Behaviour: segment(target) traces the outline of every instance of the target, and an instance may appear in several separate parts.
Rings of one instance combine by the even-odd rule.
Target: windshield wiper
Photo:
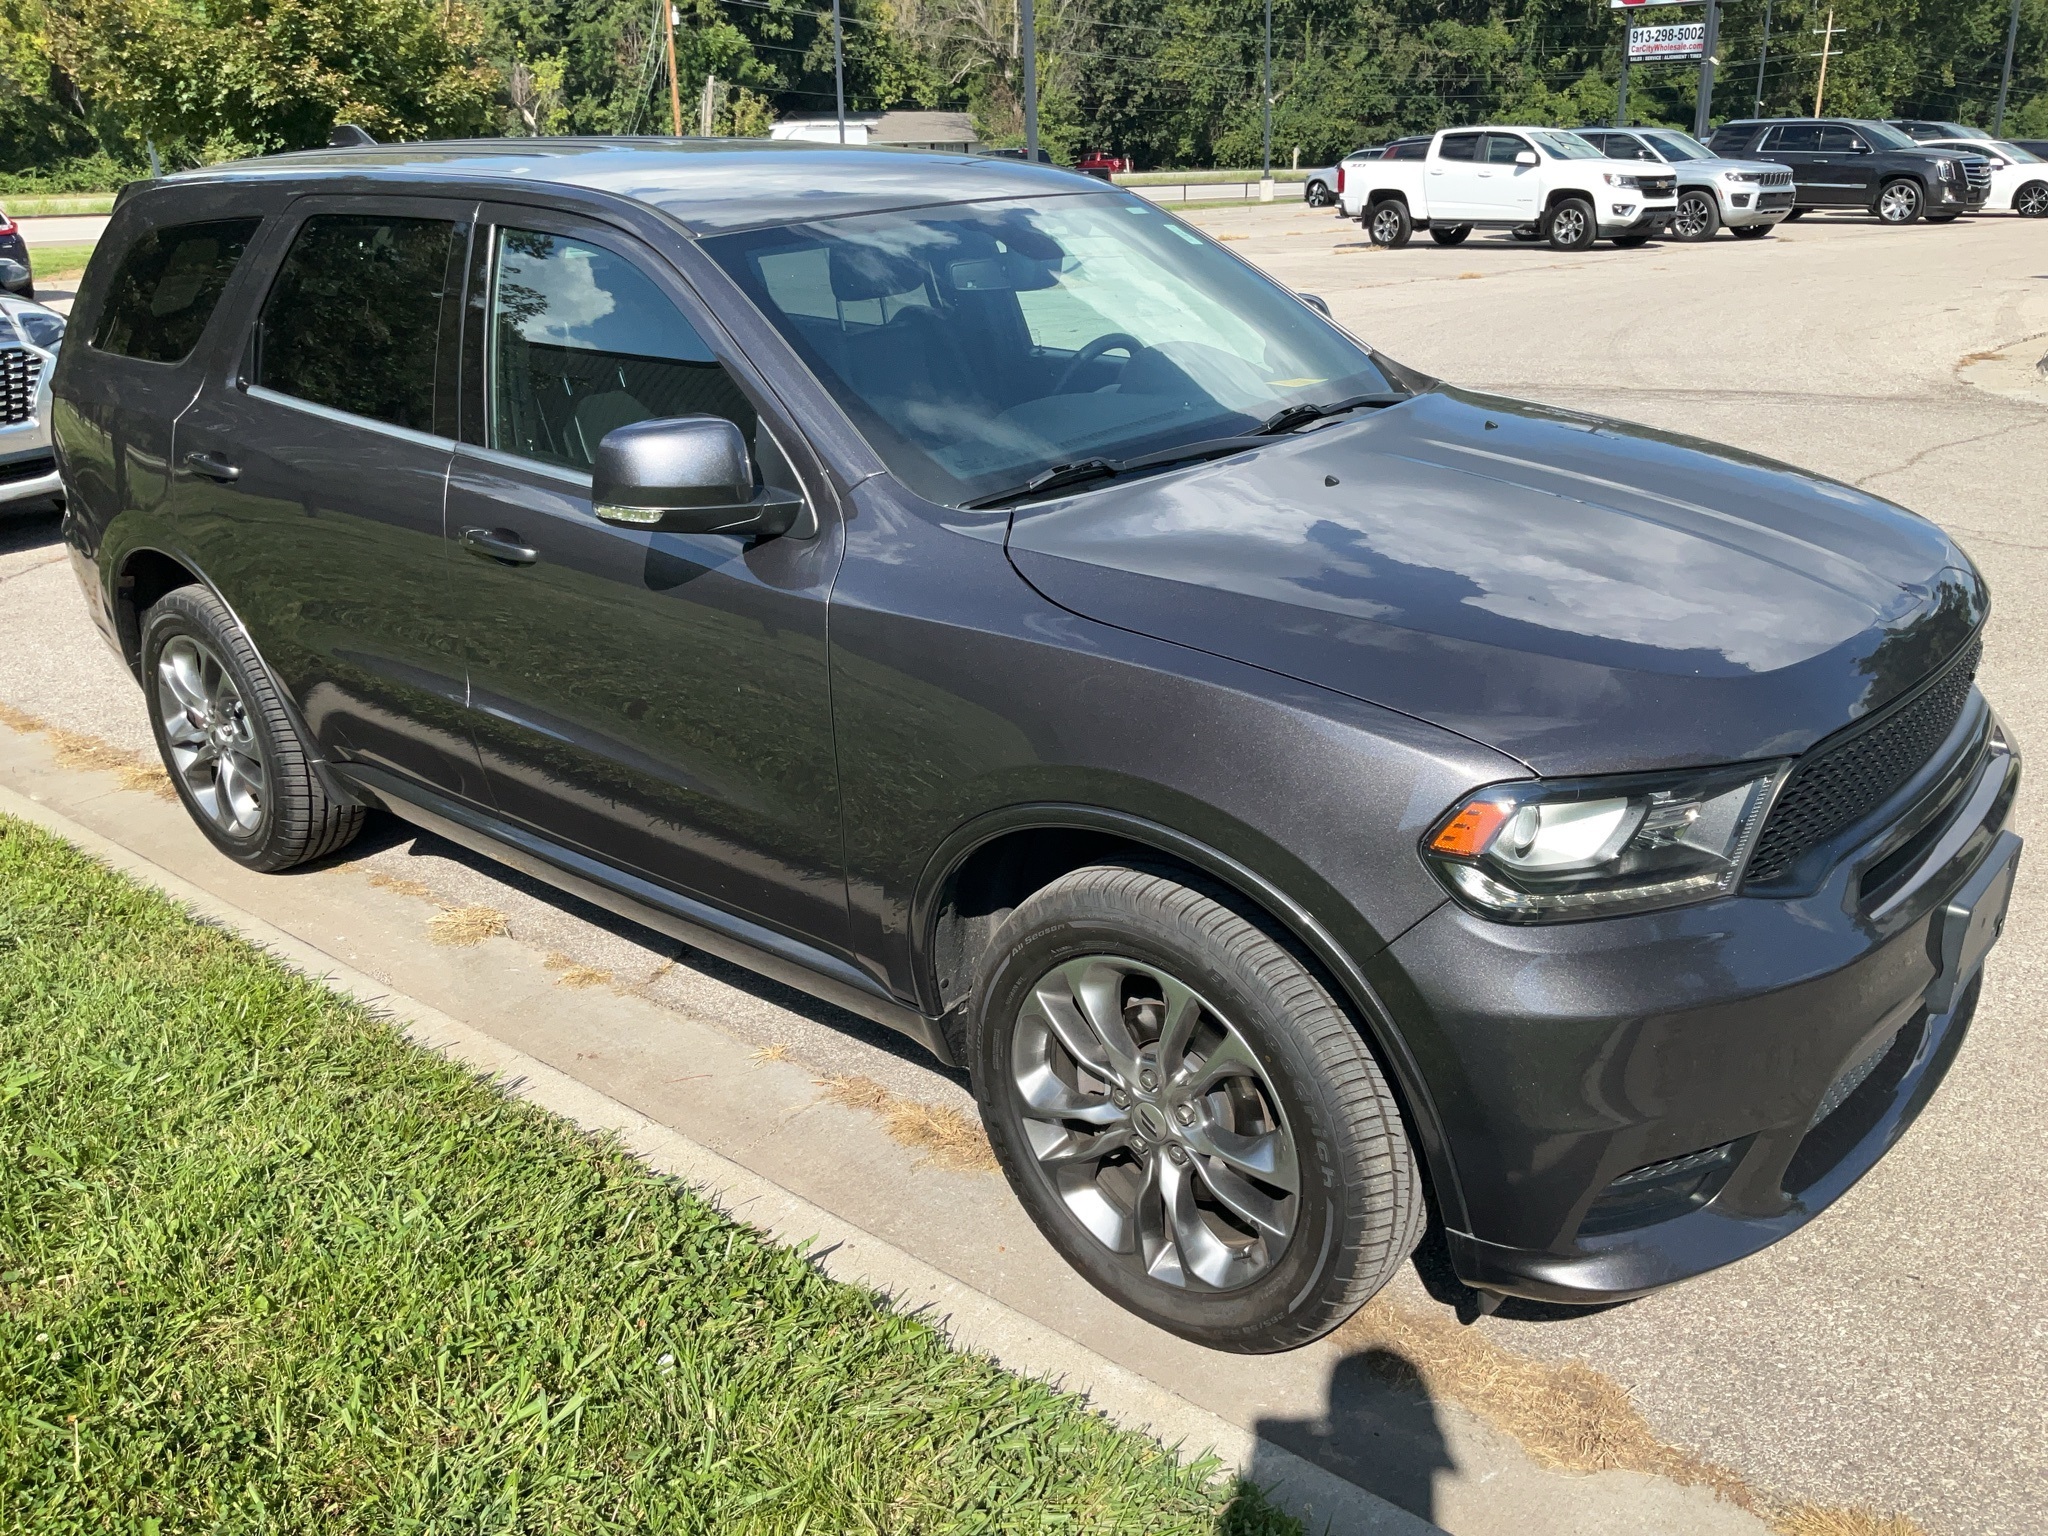
[[[1368,406],[1385,406],[1397,403],[1408,396],[1388,393],[1355,395],[1329,404],[1302,403],[1287,407],[1270,417],[1252,435],[1267,436],[1284,434],[1316,421]]]

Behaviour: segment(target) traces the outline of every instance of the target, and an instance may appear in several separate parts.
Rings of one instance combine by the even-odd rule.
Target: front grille
[[[1766,192],[1760,195],[1757,204],[1759,210],[1765,211],[1791,207],[1793,203],[1793,192],[1788,190]]]
[[[1674,176],[1644,176],[1639,178],[1640,190],[1652,196],[1663,196],[1675,194],[1676,180]]]
[[[55,458],[50,453],[0,464],[0,485],[10,484],[43,477],[55,472]]]
[[[1877,808],[1926,764],[1955,726],[1968,699],[1981,651],[1981,641],[1976,639],[1935,678],[1903,702],[1815,746],[1795,765],[1769,816],[1747,868],[1745,883],[1765,882],[1779,877],[1807,852]]]
[[[14,425],[28,420],[31,415],[42,363],[42,355],[21,347],[0,348],[0,425]]]
[[[1988,193],[1992,177],[1991,167],[1987,158],[1969,157],[1962,161],[1966,178],[1973,191]]]
[[[1766,173],[1763,177],[1760,184],[1765,187],[1775,189],[1779,188],[1790,189],[1793,185],[1793,179],[1789,170],[1775,174]]]

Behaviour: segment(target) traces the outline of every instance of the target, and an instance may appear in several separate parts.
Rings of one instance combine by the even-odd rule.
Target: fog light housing
[[[1731,194],[1730,200],[1733,207],[1740,208],[1749,208],[1752,194],[1746,193]]]
[[[1750,1138],[1744,1138],[1631,1170],[1612,1181],[1593,1202],[1579,1228],[1581,1238],[1625,1231],[1669,1220],[1705,1205],[1718,1195],[1741,1158]]]
[[[1631,205],[1624,203],[1617,203],[1612,205],[1612,211],[1614,215],[1618,217],[1628,215],[1631,210]]]

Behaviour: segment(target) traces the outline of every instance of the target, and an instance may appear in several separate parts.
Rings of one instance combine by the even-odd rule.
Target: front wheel
[[[1000,925],[980,980],[971,1051],[974,1087],[990,1140],[1019,1198],[1050,1242],[1096,1288],[1151,1323],[1209,1347],[1253,1354],[1296,1348],[1330,1332],[1386,1284],[1419,1240],[1425,1215],[1419,1172],[1395,1099],[1357,1028],[1313,972],[1219,891],[1203,889],[1166,870],[1105,864],[1070,873],[1028,898]]]
[[[2048,217],[2048,181],[2030,181],[2015,191],[2012,207],[2020,216],[2033,218]]]
[[[1430,234],[1433,241],[1440,246],[1453,247],[1462,243],[1470,235],[1472,226],[1468,225],[1441,226],[1432,224]]]
[[[1568,197],[1559,200],[1545,216],[1545,235],[1552,248],[1561,251],[1576,251],[1590,248],[1597,238],[1596,213],[1590,201],[1579,197]]]
[[[1311,182],[1306,186],[1305,201],[1310,208],[1323,208],[1334,202],[1335,198],[1321,182]]]
[[[1759,239],[1770,235],[1773,226],[1769,224],[1755,224],[1743,226],[1731,226],[1730,232],[1736,239],[1749,240]]]
[[[1388,249],[1400,249],[1407,245],[1412,236],[1413,224],[1405,203],[1390,197],[1370,206],[1364,216],[1364,223],[1369,237],[1373,244]]]
[[[1909,225],[1921,217],[1923,210],[1923,194],[1917,181],[1901,177],[1884,184],[1874,208],[1875,215],[1884,223],[1897,226]]]
[[[144,616],[142,638],[143,681],[151,725],[166,770],[190,816],[217,849],[244,866],[264,873],[282,870],[334,852],[356,837],[364,821],[364,809],[329,797],[273,681],[242,628],[219,598],[203,587],[183,587],[161,598]]]
[[[1721,225],[1718,201],[1712,192],[1693,188],[1682,193],[1678,199],[1671,227],[1672,234],[1681,241],[1700,242],[1711,240]]]

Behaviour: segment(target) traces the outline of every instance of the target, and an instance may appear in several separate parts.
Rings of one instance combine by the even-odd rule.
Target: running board
[[[405,820],[622,917],[906,1035],[930,1051],[943,1065],[958,1068],[939,1021],[903,1004],[858,969],[820,949],[661,886],[375,768],[356,763],[336,763],[333,770],[353,788]]]

